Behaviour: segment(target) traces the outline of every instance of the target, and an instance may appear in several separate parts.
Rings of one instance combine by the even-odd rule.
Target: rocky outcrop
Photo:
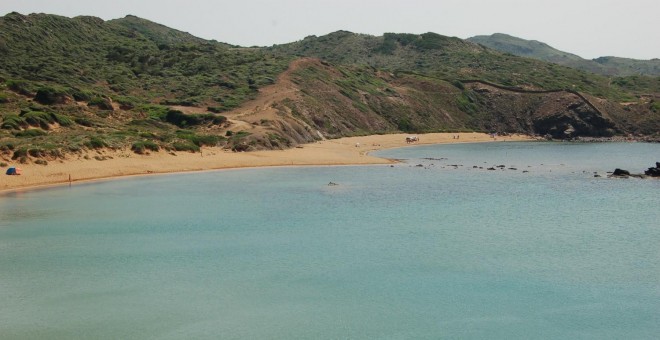
[[[645,175],[652,177],[660,177],[660,162],[656,162],[656,165],[657,166],[648,168],[649,169],[645,171]]]
[[[470,80],[465,82],[468,89],[474,91],[475,103],[482,114],[474,116],[476,127],[485,130],[501,132],[522,133],[541,135],[553,139],[571,139],[582,136],[603,137],[608,137],[624,132],[606,111],[593,104],[594,100],[578,92],[570,90],[530,90],[513,87],[507,87],[483,81]]]
[[[629,171],[617,168],[607,177],[613,178],[611,177],[618,178],[627,178],[631,177],[638,178],[657,177],[656,178],[660,177],[660,162],[656,162],[656,166],[648,168],[643,174],[634,174],[629,172]]]
[[[612,174],[612,176],[630,176],[630,172],[629,171],[617,168],[617,170],[616,168]]]

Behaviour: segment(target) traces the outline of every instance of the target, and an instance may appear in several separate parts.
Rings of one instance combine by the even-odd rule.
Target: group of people
[[[412,143],[419,142],[419,137],[415,136],[409,136],[407,137],[406,138],[406,143]]]

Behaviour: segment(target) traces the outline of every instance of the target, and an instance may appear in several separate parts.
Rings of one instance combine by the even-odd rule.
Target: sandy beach
[[[28,164],[9,164],[22,168],[23,174],[19,176],[4,175],[6,168],[2,168],[3,174],[0,184],[0,193],[4,193],[47,186],[60,185],[85,181],[108,179],[128,176],[250,167],[277,166],[342,165],[381,164],[393,163],[396,161],[370,156],[371,151],[417,145],[455,143],[493,142],[533,140],[530,136],[515,135],[493,139],[490,135],[481,133],[459,133],[460,139],[454,139],[455,133],[434,133],[419,135],[419,142],[410,144],[406,143],[406,134],[375,135],[327,140],[299,146],[291,149],[248,152],[232,152],[218,147],[212,148],[204,147],[201,153],[178,152],[173,155],[165,151],[155,152],[148,155],[138,155],[129,150],[118,151],[90,152],[86,158],[82,155],[71,156],[67,159],[50,161],[48,165]]]

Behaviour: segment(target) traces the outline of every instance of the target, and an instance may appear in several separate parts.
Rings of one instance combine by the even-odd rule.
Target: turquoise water
[[[660,160],[660,144],[496,143],[414,147],[380,152],[381,156],[408,160],[391,166],[280,168],[237,170],[136,178],[12,194],[0,198],[0,339],[72,339],[292,338],[609,339],[657,339],[660,329],[660,180],[593,178],[593,171],[603,174],[618,167],[638,173]],[[504,164],[506,171],[478,169]]]

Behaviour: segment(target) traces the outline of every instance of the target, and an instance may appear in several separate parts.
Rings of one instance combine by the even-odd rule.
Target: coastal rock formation
[[[616,168],[612,174],[612,176],[630,176],[630,172],[629,171],[617,168],[617,170]]]
[[[645,171],[645,175],[652,177],[660,177],[660,162],[656,162],[656,165],[657,166],[648,168],[649,169]]]
[[[660,162],[656,162],[655,167],[651,167],[646,170],[643,174],[631,174],[629,171],[617,168],[607,177],[624,178],[632,177],[639,178],[656,177],[660,177]]]

